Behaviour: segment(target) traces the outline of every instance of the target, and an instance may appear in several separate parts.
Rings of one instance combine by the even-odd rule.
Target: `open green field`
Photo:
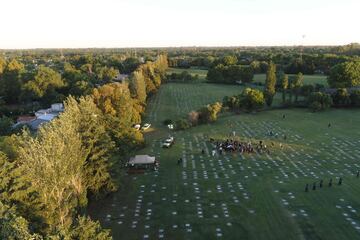
[[[168,71],[169,74],[174,73],[178,73],[178,74],[184,71],[186,71],[193,75],[193,76],[197,74],[199,75],[199,79],[204,81],[206,80],[207,70],[198,69],[194,68],[185,69],[175,68],[169,68]],[[328,86],[327,79],[328,78],[324,75],[304,75],[304,84],[321,84],[325,86]],[[258,82],[265,83],[266,75],[267,74],[255,74],[254,77],[253,82]],[[289,78],[291,76],[296,76],[293,74],[289,74]]]
[[[160,170],[142,175],[125,175],[122,181],[121,189],[107,198],[91,204],[88,209],[92,217],[101,221],[103,227],[111,228],[114,239],[287,239],[360,239],[360,179],[355,176],[360,167],[360,110],[332,110],[320,113],[311,113],[302,109],[265,111],[256,114],[222,115],[215,124],[199,126],[186,131],[171,132],[161,124],[164,119],[175,119],[200,106],[239,92],[241,88],[236,86],[205,84],[164,84],[158,93],[149,103],[146,121],[151,123],[153,127],[146,135],[147,147],[138,153],[153,155],[160,161]],[[271,154],[230,154],[211,156],[212,147],[209,138],[226,138],[234,130],[239,139],[257,142],[262,139],[270,148]],[[177,141],[171,149],[161,149],[161,141],[172,134]],[[276,138],[265,135],[270,130],[280,135]],[[310,186],[309,192],[303,191],[307,182]],[[342,186],[337,184],[339,176],[343,178]],[[327,186],[330,178],[334,181],[332,187]],[[319,180],[324,180],[323,188],[319,188]],[[181,156],[184,161],[178,166],[177,161]],[[316,190],[312,190],[312,185],[316,181]],[[205,149],[205,154],[201,154],[201,149]],[[280,143],[285,147],[279,148]]]

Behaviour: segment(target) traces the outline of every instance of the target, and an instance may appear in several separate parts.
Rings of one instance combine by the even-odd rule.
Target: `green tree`
[[[339,64],[338,64],[331,68],[328,78],[328,83],[330,87],[335,88],[344,88],[355,87],[360,86],[360,61],[354,61],[352,62],[346,62]]]
[[[71,235],[71,239],[82,240],[112,240],[112,238],[109,230],[106,230],[102,229],[100,224],[98,221],[94,221],[89,218],[91,217],[79,216],[78,217],[76,221],[75,226],[72,227]]]
[[[4,116],[2,117],[0,117],[0,136],[8,135],[11,134],[12,130],[13,120],[11,118]]]
[[[127,152],[132,148],[137,146],[143,144],[143,137],[140,131],[135,130],[132,126],[141,122],[140,108],[138,106],[138,101],[132,98],[127,84],[111,83],[113,84],[107,84],[99,88],[94,89],[93,94],[94,100],[96,104],[105,115],[108,130],[111,134],[112,138],[116,143],[122,153]]]
[[[0,92],[4,97],[5,102],[8,103],[16,103],[19,101],[21,93],[22,79],[22,74],[24,73],[25,69],[23,64],[14,59],[12,59],[6,66],[0,79]]]
[[[0,56],[0,78],[3,73],[5,69],[6,65],[6,61],[2,58]]]
[[[115,190],[115,186],[112,178],[110,174],[112,166],[112,163],[110,159],[115,146],[107,130],[106,121],[105,117],[100,109],[95,104],[92,97],[89,96],[85,97],[81,97],[78,101],[72,97],[69,97],[65,102],[65,112],[60,117],[61,120],[66,121],[70,121],[75,125],[75,129],[82,141],[82,147],[85,153],[85,162],[83,168],[84,187],[90,190],[91,193],[98,195],[99,191],[109,192]]]
[[[157,86],[155,83],[155,79],[157,79],[159,78],[156,78],[155,73],[153,66],[154,65],[150,62],[146,62],[148,63],[141,65],[141,70],[145,80],[146,90],[146,94],[149,95],[155,94],[157,90]],[[156,83],[159,84],[159,82]]]
[[[175,126],[176,130],[185,130],[191,127],[190,123],[185,119],[180,119],[175,122]]]
[[[131,76],[130,78],[130,82],[129,86],[132,96],[136,98],[142,103],[146,103],[146,97],[147,99],[146,90],[146,86],[144,77],[141,71],[134,71]]]
[[[297,74],[295,78],[292,82],[291,85],[292,83],[292,90],[294,91],[295,95],[295,102],[299,101],[298,100],[298,98],[300,91],[300,90],[303,84],[303,75],[301,72]]]
[[[31,183],[37,193],[37,197],[42,204],[42,209],[40,213],[45,222],[48,231],[51,232],[57,229],[68,229],[72,223],[73,209],[82,203],[78,199],[84,199],[86,195],[86,190],[82,170],[85,163],[85,152],[79,135],[73,123],[64,119],[56,119],[40,128],[36,137],[31,137],[28,132],[24,132],[19,138],[18,156],[21,167],[26,175],[25,176]]]
[[[41,240],[43,239],[40,235],[31,233],[28,221],[24,218],[18,215],[15,209],[8,206],[4,204],[0,200],[0,239],[13,240]]]
[[[236,65],[238,61],[237,57],[235,56],[229,56],[231,55],[227,56],[224,57],[222,63],[223,61],[224,65],[228,66],[232,65]]]
[[[33,80],[28,81],[24,86],[25,90],[31,93],[33,99],[39,100],[44,97],[47,97],[49,102],[58,94],[57,90],[65,86],[63,79],[62,81],[61,75],[50,68],[41,65],[38,69],[35,75]]]
[[[243,108],[248,111],[252,111],[261,109],[264,106],[265,102],[264,94],[260,91],[256,89],[247,88],[243,90],[243,91],[239,97],[240,107]]]
[[[325,93],[319,92],[315,92],[310,94],[308,101],[309,108],[311,108],[314,112],[317,111],[325,110],[331,107],[332,103],[332,99],[330,95]]]
[[[275,64],[271,62],[269,65],[266,75],[266,79],[265,84],[264,94],[267,106],[271,107],[273,100],[273,98],[276,92],[275,86],[276,84],[276,66]]]
[[[350,105],[351,102],[350,95],[347,90],[346,88],[338,88],[336,92],[332,97],[333,99],[333,103],[336,105],[341,105],[343,106]]]
[[[285,103],[286,99],[286,92],[288,88],[289,83],[288,79],[288,75],[287,74],[283,74],[281,80],[282,97],[283,103]]]
[[[101,67],[97,72],[97,76],[99,80],[103,82],[108,83],[112,80],[119,74],[119,70],[116,69],[112,67],[103,66],[105,67]]]

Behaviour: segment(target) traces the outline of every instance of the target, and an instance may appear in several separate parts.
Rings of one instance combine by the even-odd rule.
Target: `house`
[[[38,117],[43,116],[41,115],[52,114],[59,115],[60,113],[64,111],[64,107],[62,103],[55,103],[51,105],[51,108],[45,109],[41,109],[35,112],[35,116]]]
[[[55,103],[51,105],[51,110],[54,112],[63,112],[64,110],[64,105],[61,103]]]
[[[122,83],[126,81],[125,80],[130,76],[127,74],[118,74],[113,80],[113,81]]]
[[[41,109],[35,112],[35,116],[33,117],[28,116],[19,118],[17,122],[13,127],[14,128],[19,126],[20,125],[26,125],[32,130],[37,131],[42,124],[45,124],[51,121],[55,118],[59,116],[64,110],[64,105],[61,103],[53,103],[50,108],[46,109]]]
[[[40,126],[49,122],[49,121],[41,119],[36,119],[32,121],[31,121],[25,124],[32,130],[37,131],[40,127]]]

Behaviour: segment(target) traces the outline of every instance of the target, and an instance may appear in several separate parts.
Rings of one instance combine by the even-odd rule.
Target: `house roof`
[[[40,119],[36,119],[34,120],[27,123],[27,124],[30,128],[34,130],[38,130],[41,125],[45,123],[46,123],[50,122],[45,120]]]
[[[54,119],[58,114],[54,114],[48,113],[49,114],[44,114],[37,117],[37,119],[43,120],[46,121],[50,121]]]
[[[155,157],[153,157],[146,155],[137,155],[134,157],[130,158],[129,164],[150,164],[155,163]]]
[[[28,122],[33,120],[36,119],[36,116],[25,115],[21,115],[23,116],[19,116],[17,119],[17,122],[20,123]]]

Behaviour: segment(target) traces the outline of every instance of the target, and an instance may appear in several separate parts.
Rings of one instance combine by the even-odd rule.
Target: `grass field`
[[[236,86],[204,84],[163,84],[158,94],[149,102],[146,122],[151,122],[153,127],[146,135],[147,147],[137,154],[155,155],[160,162],[160,169],[156,172],[149,172],[143,175],[125,175],[122,181],[121,189],[107,198],[90,204],[89,211],[92,217],[101,221],[103,227],[111,228],[114,239],[274,239],[360,239],[360,178],[355,178],[360,165],[360,110],[332,110],[320,113],[311,113],[306,110],[280,110],[266,111],[255,114],[222,115],[215,124],[199,126],[186,131],[171,132],[162,125],[162,120],[170,118],[175,119],[202,105],[239,92],[241,88]],[[226,138],[234,130],[239,138],[255,142],[262,140],[271,148],[271,154],[229,154],[213,157],[209,155],[213,146],[207,141],[210,137],[219,138]],[[177,141],[171,149],[161,149],[161,141],[171,134]],[[270,137],[265,134],[270,129],[281,136],[286,135],[287,139]],[[310,185],[310,192],[304,192],[306,182]],[[342,186],[337,185],[339,176],[343,178]],[[181,165],[177,165],[177,161],[181,156],[184,160]],[[324,185],[320,190],[318,182],[324,179]],[[333,179],[333,186],[328,188],[328,180]],[[313,182],[316,182],[316,190],[311,190]],[[285,146],[282,150],[279,146],[280,142]],[[201,154],[201,149],[205,149],[205,155]]]
[[[207,70],[198,69],[194,68],[185,69],[173,68],[169,68],[168,72],[169,74],[174,73],[180,73],[184,71],[186,71],[193,75],[199,74],[199,79],[204,81],[206,80]],[[304,75],[304,84],[321,84],[325,86],[328,86],[327,81],[327,77],[324,75]],[[253,82],[258,82],[265,83],[266,74],[255,74],[254,77]],[[289,74],[289,77],[295,75],[293,74]]]

